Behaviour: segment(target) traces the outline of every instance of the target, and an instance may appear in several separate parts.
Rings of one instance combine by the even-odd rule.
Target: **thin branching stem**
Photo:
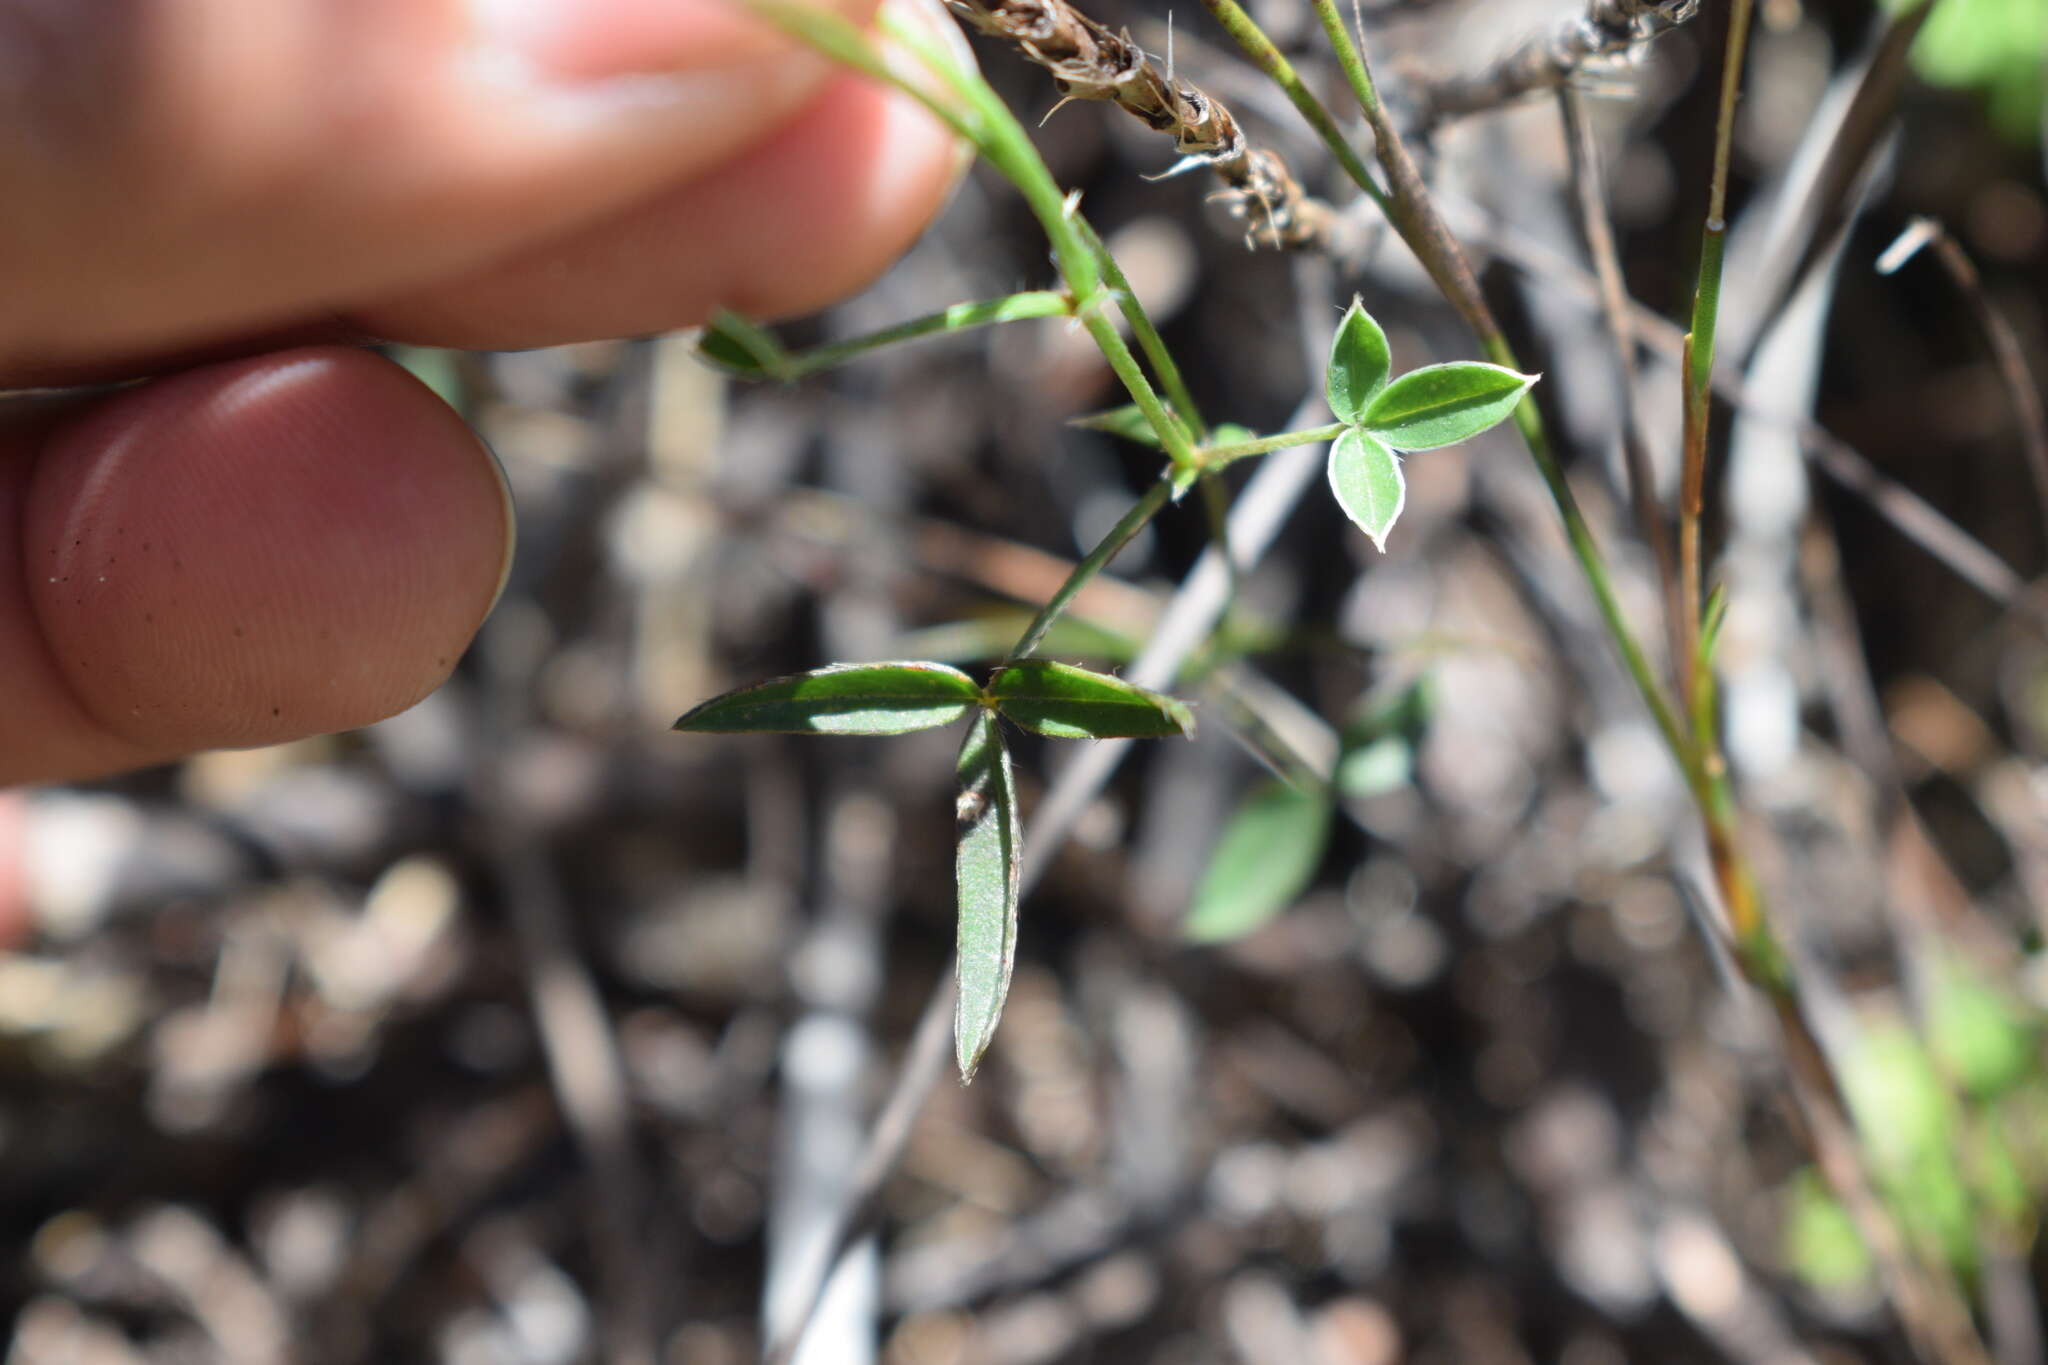
[[[1682,354],[1683,430],[1679,517],[1679,657],[1676,661],[1696,765],[1695,782],[1703,785],[1708,848],[1733,935],[1753,979],[1767,989],[1791,990],[1752,872],[1738,845],[1736,811],[1718,741],[1710,662],[1699,647],[1702,601],[1701,530],[1716,328],[1726,241],[1726,202],[1734,123],[1753,0],[1733,0],[1724,59],[1709,198],[1691,326]]]
[[[1205,470],[1218,470],[1238,460],[1297,446],[1332,441],[1346,429],[1346,423],[1334,422],[1320,426],[1289,431],[1245,441],[1206,447],[1200,457]]]
[[[708,335],[728,342],[753,364],[740,373],[789,383],[857,359],[870,352],[927,336],[954,334],[1011,321],[1067,316],[1073,311],[1071,298],[1063,291],[1035,289],[997,298],[959,303],[883,329],[796,352],[784,351],[769,333],[730,310],[721,310],[712,320]],[[727,364],[727,357],[712,352],[709,357],[714,363]]]
[[[1140,349],[1156,375],[1168,401],[1194,438],[1199,441],[1206,435],[1207,427],[1173,355],[1108,247],[1086,220],[1076,216],[1074,223],[1095,251],[1104,277],[1115,293],[1115,299]]]
[[[879,348],[932,335],[956,333],[1007,322],[1065,316],[1072,312],[1073,302],[1062,290],[1033,290],[994,299],[966,302],[868,334],[822,345],[790,356],[789,378],[796,378],[841,364]]]
[[[1062,585],[1037,613],[1010,653],[1012,659],[1026,658],[1037,649],[1050,629],[1086,584],[1102,570],[1172,498],[1173,487],[1169,480],[1162,478],[1154,483],[1086,557],[1079,562]]]

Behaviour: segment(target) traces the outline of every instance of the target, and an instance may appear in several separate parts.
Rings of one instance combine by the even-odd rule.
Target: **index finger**
[[[464,274],[604,219],[663,187],[685,182],[766,136],[814,97],[828,69],[720,0],[348,0],[0,0],[0,108],[0,296],[0,381],[206,344],[328,316]],[[835,7],[862,18],[870,0],[837,0]]]

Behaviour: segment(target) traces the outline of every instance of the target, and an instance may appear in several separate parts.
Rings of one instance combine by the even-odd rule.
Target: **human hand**
[[[434,345],[513,348],[685,327],[721,303],[764,315],[811,310],[862,286],[913,238],[943,199],[961,163],[951,140],[921,111],[798,50],[718,0],[0,0],[0,389],[71,385],[71,391],[0,399],[0,784],[101,774],[209,747],[261,744],[363,724],[405,708],[441,683],[494,600],[510,552],[510,512],[495,464],[452,412],[395,365],[334,342],[372,337]],[[828,0],[864,20],[875,0]]]

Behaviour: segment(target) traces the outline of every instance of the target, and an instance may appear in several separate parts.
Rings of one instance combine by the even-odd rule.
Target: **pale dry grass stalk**
[[[1531,38],[1482,71],[1429,82],[1417,92],[1418,128],[1425,131],[1451,119],[1489,111],[1529,95],[1555,90],[1574,80],[1591,64],[1620,57],[1650,39],[1694,17],[1700,0],[1588,0],[1583,12],[1558,22],[1549,30]]]

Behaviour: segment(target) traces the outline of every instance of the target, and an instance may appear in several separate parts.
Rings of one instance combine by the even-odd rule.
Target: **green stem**
[[[1240,459],[1298,446],[1333,440],[1346,429],[1346,423],[1334,422],[1326,425],[1290,431],[1246,441],[1206,447],[1199,453],[1204,470],[1214,472]]]
[[[1701,682],[1694,657],[1702,599],[1701,531],[1715,340],[1726,239],[1725,211],[1735,114],[1752,5],[1750,0],[1735,0],[1731,8],[1717,116],[1708,210],[1703,232],[1698,276],[1683,364],[1683,428],[1680,509],[1681,654],[1682,684],[1690,709],[1697,711]],[[1702,745],[1711,741],[1708,733],[1695,736]]]
[[[1383,113],[1371,75],[1362,54],[1354,43],[1334,0],[1314,0],[1315,12],[1336,55],[1344,75],[1368,120],[1378,120]]]
[[[1546,428],[1533,400],[1525,396],[1514,411],[1514,422],[1559,511],[1572,551],[1594,596],[1604,624],[1669,749],[1690,784],[1698,790],[1698,760],[1687,734],[1624,614],[1603,555],[1549,443]],[[1492,362],[1520,372],[1520,364],[1504,337],[1497,332],[1481,339],[1484,352]]]
[[[1140,348],[1159,380],[1168,401],[1197,441],[1206,435],[1207,427],[1174,357],[1110,251],[1086,220],[1077,218],[1076,223],[1094,249],[1106,280],[1115,291],[1118,304]]]
[[[1320,135],[1346,174],[1385,212],[1389,210],[1389,199],[1320,100],[1310,91],[1284,55],[1235,0],[1203,0],[1212,14],[1253,62],[1280,87],[1311,127]]]
[[[1680,636],[1680,689],[1688,715],[1698,784],[1706,788],[1701,804],[1711,858],[1746,970],[1767,990],[1790,982],[1771,968],[1778,951],[1748,864],[1740,851],[1735,804],[1720,750],[1710,661],[1701,643],[1702,581],[1702,534],[1712,372],[1726,238],[1725,212],[1735,116],[1753,0],[1732,0],[1724,59],[1709,197],[1691,325],[1683,351],[1682,455],[1679,514]]]
[[[1173,497],[1173,486],[1170,480],[1163,478],[1156,481],[1088,555],[1076,565],[1062,585],[1034,617],[1010,654],[1011,659],[1025,658],[1037,649],[1054,623],[1067,609],[1083,587],[1099,573]]]
[[[792,379],[846,362],[874,349],[931,335],[966,331],[1007,322],[1071,315],[1074,301],[1062,290],[1023,291],[1002,298],[960,303],[915,319],[859,337],[823,345],[789,356]]]
[[[1691,372],[1688,376],[1688,400],[1704,407],[1711,392],[1715,340],[1726,240],[1726,225],[1720,216],[1709,217],[1704,228],[1690,337],[1692,347]]]
[[[868,334],[793,353],[785,351],[768,339],[769,354],[761,354],[758,327],[724,310],[714,318],[699,349],[710,361],[742,375],[790,382],[852,360],[883,347],[928,336],[960,332],[1005,322],[1071,315],[1073,302],[1063,291],[1025,291],[996,299],[965,302]],[[718,344],[723,340],[733,342],[732,354]]]

